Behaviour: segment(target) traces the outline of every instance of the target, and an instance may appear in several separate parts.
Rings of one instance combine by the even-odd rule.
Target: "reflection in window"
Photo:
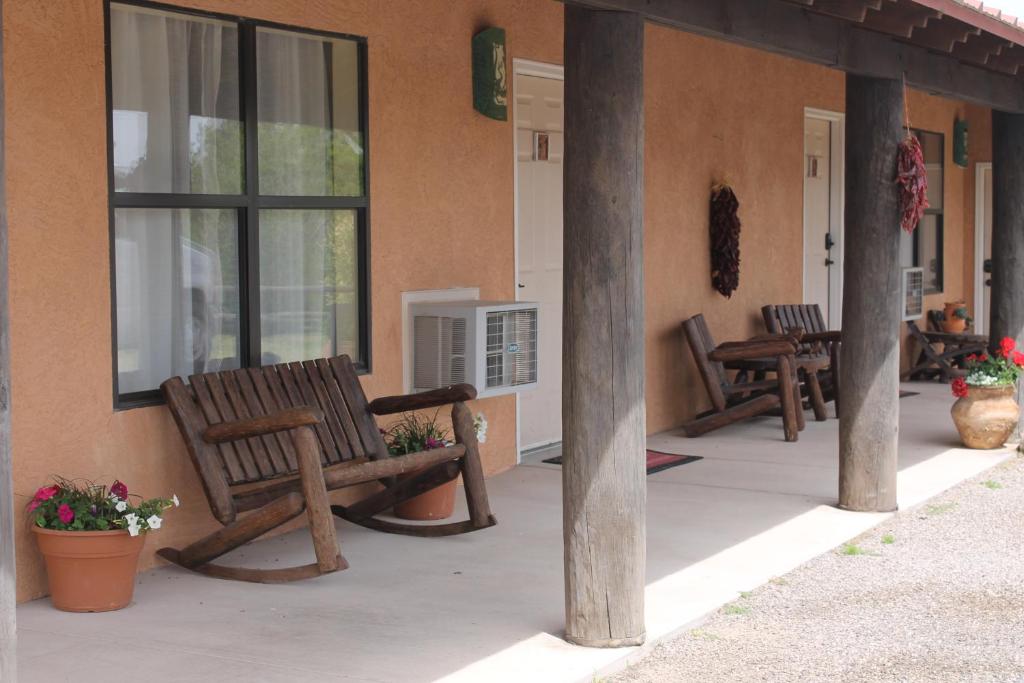
[[[929,206],[911,238],[912,242],[913,265],[924,268],[924,286],[926,294],[943,292],[943,244],[944,170],[945,162],[944,135],[937,133],[915,130],[914,134],[921,143],[928,179],[928,196]],[[901,255],[906,246],[904,241],[901,245]]]

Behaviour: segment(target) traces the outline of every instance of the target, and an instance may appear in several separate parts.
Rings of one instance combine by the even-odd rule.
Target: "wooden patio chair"
[[[762,315],[767,331],[772,334],[800,331],[800,344],[795,358],[812,408],[818,421],[827,419],[825,403],[830,399],[834,402],[837,418],[840,410],[839,387],[841,332],[828,329],[818,304],[792,304],[788,305],[767,305],[762,307]]]
[[[966,357],[973,354],[986,353],[988,345],[988,337],[981,335],[974,335],[959,333],[950,333],[939,331],[939,325],[934,316],[935,311],[929,311],[928,318],[930,323],[934,328],[923,332],[913,320],[906,322],[913,344],[911,352],[911,368],[901,375],[901,379],[916,380],[930,380],[939,379],[945,383],[965,374],[962,366]]]
[[[464,402],[476,398],[475,388],[464,384],[408,396],[383,397],[368,403],[348,356],[190,376],[188,384],[176,376],[160,386],[201,480],[212,511],[223,528],[181,549],[163,548],[157,554],[182,567],[220,578],[266,583],[298,580],[348,568],[338,545],[332,514],[366,527],[386,532],[420,536],[439,536],[463,533],[492,526],[496,521],[489,508],[471,412]],[[276,569],[250,569],[212,564],[213,560],[298,516],[306,511],[317,562],[307,565]],[[455,446],[400,456],[389,456],[374,416],[451,405]],[[375,516],[396,504],[454,479],[462,474],[470,518],[465,521],[432,525],[411,525],[379,519]],[[331,505],[327,492],[376,480],[385,488],[349,506]],[[397,482],[396,475],[417,471],[415,475]]]
[[[799,432],[804,428],[803,413],[798,408],[800,397],[794,362],[796,346],[792,338],[784,336],[767,336],[752,340],[726,343],[716,345],[703,316],[699,314],[681,323],[684,334],[712,404],[712,410],[684,424],[683,428],[687,437],[696,437],[724,426],[781,408],[785,441],[797,441]],[[742,382],[730,381],[724,363],[771,358],[776,372],[776,378]]]

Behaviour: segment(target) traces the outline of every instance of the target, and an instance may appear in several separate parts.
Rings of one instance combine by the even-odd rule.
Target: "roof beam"
[[[796,4],[773,0],[574,0],[565,0],[595,8],[635,12],[654,23],[831,67],[853,74],[884,78],[902,78],[905,73],[908,84],[921,90],[1010,112],[1024,113],[1024,84],[1010,76],[960,62],[952,57],[933,53],[927,49],[903,43],[879,33],[858,28],[845,21],[809,11]]]

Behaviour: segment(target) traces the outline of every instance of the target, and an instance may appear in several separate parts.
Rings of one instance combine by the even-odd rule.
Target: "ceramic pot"
[[[138,558],[145,541],[145,535],[130,536],[127,530],[99,531],[63,531],[33,527],[39,548],[45,560],[52,603],[57,609],[74,612],[99,612],[121,609],[130,603],[133,595]]]
[[[947,302],[944,307],[944,313],[945,319],[941,322],[941,326],[944,332],[951,333],[960,333],[966,331],[966,319],[955,317],[954,313],[958,308],[966,308],[965,302]]]
[[[457,478],[433,489],[394,506],[394,514],[401,519],[423,521],[447,519],[453,514],[456,491]],[[400,481],[419,474],[422,470],[404,473],[398,477]]]
[[[977,387],[969,386],[967,396],[959,398],[952,407],[951,414],[964,446],[973,449],[993,449],[1002,447],[1017,427],[1020,411],[1014,397],[1015,386]]]

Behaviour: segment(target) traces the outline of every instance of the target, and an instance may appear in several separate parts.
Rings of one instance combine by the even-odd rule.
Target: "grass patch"
[[[991,490],[1001,489],[1004,487],[1000,482],[992,480],[987,480],[981,483],[983,486]]]
[[[697,628],[690,631],[691,636],[698,639],[713,641],[721,640],[721,637],[704,629]]]
[[[886,534],[882,536],[881,541],[882,544],[890,545],[895,543],[895,536],[891,534]]]
[[[948,513],[957,507],[957,502],[945,502],[947,503],[933,504],[928,505],[925,509],[926,514],[930,516],[934,516]]]
[[[734,603],[730,603],[723,607],[723,613],[730,615],[742,615],[746,614],[750,612],[750,608],[745,606],[738,605]]]
[[[769,581],[772,585],[785,586],[789,585],[788,581],[782,577],[772,577]]]
[[[740,597],[746,599],[746,598],[750,598],[752,595],[752,591],[741,591],[740,593]]]
[[[839,551],[839,554],[847,556],[858,556],[867,554],[867,551],[855,544],[844,544]]]

